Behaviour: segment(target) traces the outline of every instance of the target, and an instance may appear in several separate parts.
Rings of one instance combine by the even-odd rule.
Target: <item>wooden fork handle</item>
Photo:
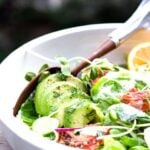
[[[107,39],[103,42],[102,43],[98,48],[98,49],[91,54],[87,59],[91,61],[95,59],[96,58],[98,58],[106,54],[112,50],[116,48],[116,43],[114,42],[109,38],[110,39]],[[85,61],[82,62],[72,70],[72,74],[76,76],[79,72],[80,70],[89,65],[89,63]]]

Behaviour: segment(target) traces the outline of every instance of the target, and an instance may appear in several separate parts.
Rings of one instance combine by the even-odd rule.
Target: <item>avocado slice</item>
[[[52,105],[57,101],[58,101],[60,96],[65,94],[66,93],[76,93],[77,89],[78,90],[85,92],[86,90],[85,86],[84,85],[81,80],[75,77],[71,76],[64,76],[64,75],[60,73],[56,73],[56,74],[49,75],[49,76],[44,79],[44,80],[39,83],[35,90],[35,95],[34,100],[36,112],[41,115],[48,115],[50,111],[54,111],[53,112],[57,110],[57,108]]]
[[[75,86],[85,92],[87,92],[87,90],[85,86],[81,80],[71,75],[72,76],[65,76],[61,73],[57,73],[55,74],[51,74],[39,83],[37,87],[36,88],[35,93],[38,93],[38,95],[42,95],[45,90],[54,83],[58,81],[67,81],[74,84]]]
[[[87,89],[84,84],[81,80],[71,75],[70,77],[69,75],[66,81],[72,83],[79,89],[86,93],[87,93]]]
[[[44,79],[39,83],[38,84],[35,90],[35,99],[34,97],[35,101],[40,101],[40,98],[41,100],[43,96],[46,89],[54,83],[58,81],[60,81],[60,79],[58,77],[58,73],[56,74],[52,74],[47,77]]]
[[[73,105],[73,104],[81,101],[85,101],[90,100],[90,98],[86,93],[79,91],[76,92],[78,93],[68,93],[60,97],[59,98],[59,102],[57,102],[53,105],[55,108],[58,107],[57,111],[53,116],[53,118],[57,118],[59,120],[59,124],[61,128],[64,124],[64,112],[65,108],[71,106],[69,105]],[[51,113],[53,113],[52,111]]]
[[[58,108],[54,106],[55,103],[59,103],[59,97],[67,93],[74,93],[72,92],[77,91],[77,89],[73,84],[63,81],[59,81],[54,83],[53,84],[46,89],[46,90],[39,94],[40,93],[35,93],[35,98],[34,100],[36,112],[41,115],[45,115],[43,116],[49,115],[50,112],[55,112]]]
[[[64,127],[75,128],[80,128],[86,126],[87,124],[92,122],[93,123],[102,122],[104,119],[103,113],[101,112],[100,108],[99,108],[94,104],[92,102],[88,100],[83,100],[85,101],[78,101],[73,104],[70,106],[65,108],[64,115]]]

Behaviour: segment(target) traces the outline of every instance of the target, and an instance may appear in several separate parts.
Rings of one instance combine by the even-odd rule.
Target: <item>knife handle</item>
[[[113,41],[112,40],[110,37],[109,39],[107,39],[103,42],[102,43],[97,49],[98,50],[96,50],[88,57],[86,58],[91,61],[95,59],[96,58],[98,58],[106,54],[112,50],[116,48],[116,43]],[[72,70],[72,74],[76,76],[81,70],[82,69],[87,66],[89,65],[89,63],[85,61],[82,62],[78,65]]]

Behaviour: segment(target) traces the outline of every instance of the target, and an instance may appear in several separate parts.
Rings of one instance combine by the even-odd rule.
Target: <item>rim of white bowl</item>
[[[99,29],[114,29],[120,26],[122,24],[120,23],[108,23],[106,24],[95,24],[79,26],[65,29],[42,35],[42,36],[36,38],[24,44],[15,50],[9,55],[1,62],[1,66],[5,65],[11,59],[16,55],[20,56],[24,53],[26,49],[31,49],[36,46],[40,45],[40,44],[49,40],[53,39],[66,35],[83,31],[94,30],[92,31]],[[45,149],[47,148],[45,147],[52,147],[52,144],[56,145],[60,145],[60,148],[64,148],[62,147],[64,146],[57,143],[54,143],[50,141],[46,141],[45,139],[38,137],[35,138],[35,134],[30,133],[30,136],[28,132],[27,133],[19,132],[23,130],[18,128],[18,123],[19,123],[16,118],[16,121],[13,120],[15,119],[12,114],[12,116],[7,115],[7,116],[2,114],[5,114],[5,108],[1,108],[0,111],[1,120],[4,125],[13,133],[24,141],[29,143],[38,148]],[[29,136],[33,137],[32,138],[32,142],[31,143],[31,139],[28,139]],[[65,150],[66,149],[69,147],[65,146]],[[38,144],[39,143],[41,144]]]

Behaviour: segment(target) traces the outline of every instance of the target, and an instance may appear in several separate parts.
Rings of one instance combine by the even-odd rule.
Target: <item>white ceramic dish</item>
[[[72,149],[65,146],[58,144],[54,142],[47,141],[39,137],[34,134],[23,125],[21,123],[18,119],[13,116],[13,107],[20,93],[27,83],[24,80],[24,76],[25,72],[30,71],[37,71],[40,66],[44,63],[50,63],[49,59],[52,59],[58,55],[63,56],[69,58],[76,56],[86,56],[97,47],[100,43],[102,41],[106,38],[108,33],[109,33],[121,24],[100,24],[98,25],[91,25],[72,28],[45,35],[29,42],[16,50],[11,54],[1,63],[0,70],[0,117],[2,122],[2,126],[3,132],[6,138],[14,150],[27,150],[50,149]],[[122,52],[116,50],[105,56],[114,63],[119,63],[123,61]]]

